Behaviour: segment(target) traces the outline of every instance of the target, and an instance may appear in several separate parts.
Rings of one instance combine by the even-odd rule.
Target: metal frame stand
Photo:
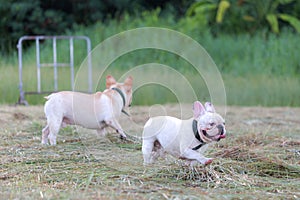
[[[17,44],[18,52],[19,76],[19,99],[17,103],[18,104],[28,105],[28,103],[25,99],[25,94],[38,94],[49,93],[54,92],[58,90],[57,77],[57,67],[70,67],[71,77],[71,87],[74,91],[74,39],[85,40],[87,45],[88,77],[89,82],[88,83],[89,86],[88,91],[90,94],[92,91],[92,71],[91,54],[90,56],[91,48],[91,44],[90,39],[86,36],[22,36],[18,41],[18,46]],[[36,46],[36,55],[37,77],[37,91],[24,91],[23,84],[23,76],[22,71],[23,67],[22,58],[22,42],[26,40],[35,40]],[[41,71],[40,71],[42,67],[54,67],[54,91],[42,91],[41,88]],[[53,48],[53,63],[40,63],[40,40],[52,40]],[[57,60],[57,39],[62,40],[69,40],[70,58],[70,63],[59,63]]]

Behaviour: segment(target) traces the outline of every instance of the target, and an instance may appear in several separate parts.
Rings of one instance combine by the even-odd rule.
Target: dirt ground
[[[74,126],[66,127],[60,131],[56,147],[40,145],[41,130],[45,124],[45,119],[42,106],[18,106],[0,105],[0,197],[6,199],[81,199],[85,198],[94,199],[255,199],[300,199],[300,108],[278,107],[273,108],[259,107],[218,107],[217,110],[226,111],[225,120],[226,120],[227,138],[211,146],[206,155],[215,159],[211,165],[204,167],[200,165],[193,168],[186,166],[184,162],[168,156],[150,167],[144,167],[142,163],[141,143],[140,139],[143,125],[150,116],[165,115],[187,118],[192,116],[191,105],[172,105],[134,106],[130,108],[131,119],[124,115],[121,119],[122,126],[129,137],[127,141],[121,141],[116,133],[111,133],[105,138],[97,136],[94,131]]]

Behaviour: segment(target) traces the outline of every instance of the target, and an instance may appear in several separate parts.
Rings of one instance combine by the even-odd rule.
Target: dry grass
[[[21,107],[1,106],[0,111],[0,191],[2,199],[138,199],[264,199],[295,199],[300,198],[300,141],[299,137],[300,125],[300,108],[265,108],[251,107],[247,108],[229,107],[226,118],[228,133],[228,138],[210,148],[207,155],[216,158],[211,165],[204,167],[200,165],[191,168],[181,161],[168,156],[150,167],[144,167],[142,163],[141,146],[140,140],[133,137],[126,141],[121,141],[116,134],[111,134],[104,138],[99,138],[92,131],[76,127],[68,127],[62,130],[58,139],[58,145],[54,147],[40,145],[41,130],[45,122],[42,106]],[[148,116],[148,107],[133,107],[131,112],[136,123],[143,124]],[[166,106],[169,115],[177,115],[176,107],[170,105]],[[132,128],[127,131],[137,136],[141,130],[137,128]],[[189,113],[190,106],[182,108]],[[121,119],[126,125],[126,118]]]

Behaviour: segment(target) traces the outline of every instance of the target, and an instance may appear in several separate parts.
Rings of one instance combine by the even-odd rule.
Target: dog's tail
[[[51,94],[47,96],[44,96],[45,99],[48,100],[54,96],[56,94],[54,93]]]

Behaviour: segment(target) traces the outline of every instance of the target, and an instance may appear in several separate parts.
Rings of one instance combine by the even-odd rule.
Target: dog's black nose
[[[224,127],[221,125],[217,125],[217,127],[221,136],[222,135],[224,134]]]

